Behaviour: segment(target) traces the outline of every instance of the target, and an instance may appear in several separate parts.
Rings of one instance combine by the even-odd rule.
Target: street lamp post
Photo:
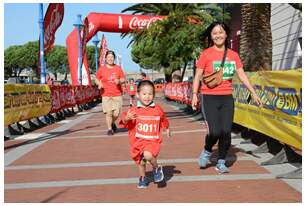
[[[41,66],[40,64],[41,69],[40,78],[40,82],[41,84],[45,84],[46,82],[46,76],[44,60],[44,26],[43,9],[43,4],[41,3],[39,3],[39,18],[40,36],[40,60]]]
[[[80,31],[81,31],[81,27],[85,25],[82,22],[81,18],[81,14],[78,14],[77,16],[77,20],[75,24],[72,24],[77,28],[78,34],[78,66],[79,70],[78,74],[79,80],[79,84],[82,85],[82,47]]]
[[[122,67],[122,55],[120,54],[118,54],[118,62],[120,67]]]
[[[94,36],[93,42],[95,46],[95,53],[96,67],[96,72],[97,72],[99,67],[98,56],[98,50],[97,46],[99,42],[99,40],[97,34]]]

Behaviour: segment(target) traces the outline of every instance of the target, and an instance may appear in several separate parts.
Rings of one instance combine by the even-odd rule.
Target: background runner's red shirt
[[[201,52],[201,53],[196,65],[197,69],[203,69],[203,75],[208,75],[214,72],[214,68],[219,67],[217,66],[221,64],[223,57],[224,51],[217,50],[213,47],[210,47]],[[229,77],[225,78],[226,73],[225,75],[224,73],[222,83],[216,87],[212,89],[210,89],[204,84],[202,84],[201,91],[202,94],[221,95],[228,95],[232,94],[232,81]],[[243,66],[239,57],[237,53],[231,49],[227,49],[227,54],[224,68],[227,67],[226,72],[228,70],[230,74],[229,76],[233,75],[238,69],[243,69]]]
[[[134,83],[129,83],[127,86],[127,91],[129,95],[136,95],[137,87],[138,86]]]
[[[120,84],[117,85],[114,80],[117,79],[124,78],[124,74],[122,69],[120,66],[116,65],[113,66],[113,68],[109,68],[105,65],[104,65],[102,66],[101,66],[96,74],[97,79],[98,79],[103,82],[102,83],[104,87],[104,88],[102,91],[102,96],[121,96],[122,94],[122,89]]]

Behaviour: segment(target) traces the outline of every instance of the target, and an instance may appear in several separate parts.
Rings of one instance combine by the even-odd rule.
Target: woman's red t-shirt
[[[96,74],[97,79],[101,80],[104,87],[102,91],[102,96],[121,96],[122,94],[122,88],[120,84],[117,85],[114,80],[117,79],[124,78],[124,74],[122,69],[120,66],[116,65],[113,66],[113,68],[109,68],[105,65],[101,66]]]
[[[202,84],[201,91],[202,94],[221,95],[228,95],[232,94],[232,77],[238,69],[243,69],[243,66],[241,62],[240,58],[236,52],[230,49],[227,49],[227,54],[224,66],[223,75],[223,80],[221,84],[216,87],[211,89],[209,88],[204,84]],[[223,58],[224,52],[216,49],[213,47],[209,47],[201,52],[200,56],[196,64],[197,69],[203,69],[203,75],[208,75],[212,73],[217,70],[220,66]]]

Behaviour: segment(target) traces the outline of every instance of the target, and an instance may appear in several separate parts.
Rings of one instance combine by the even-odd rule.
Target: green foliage
[[[11,77],[14,76],[19,76],[23,69],[28,68],[32,68],[33,72],[37,72],[38,64],[38,56],[39,46],[38,41],[33,41],[35,42],[29,42],[23,45],[16,45],[8,47],[4,52],[4,70],[5,78]]]
[[[21,46],[12,46],[6,49],[5,48],[4,55],[4,72],[5,78],[7,78],[13,76],[17,76],[17,74],[19,70],[20,66],[18,65],[19,63],[18,59],[19,59],[21,51]]]
[[[223,14],[221,8],[215,4],[198,4],[192,3],[188,4],[136,4],[122,11],[134,11],[133,14],[162,15],[167,16],[164,20],[155,22],[148,29],[135,31],[129,34],[123,34],[122,38],[128,35],[132,36],[132,40],[130,43],[132,46],[132,60],[143,68],[157,70],[164,69],[166,75],[172,74],[173,71],[180,69],[182,65],[197,58],[204,45],[200,40],[199,36],[201,32],[205,30],[212,21],[217,20],[221,21],[229,19],[229,15],[227,13]]]
[[[5,78],[7,78],[15,76],[19,76],[23,69],[32,68],[33,75],[38,76],[38,64],[39,44],[38,40],[33,42],[29,42],[23,45],[16,45],[8,47],[4,52],[4,70]],[[66,75],[70,73],[67,54],[67,49],[63,46],[55,45],[45,56],[46,73],[50,72],[54,74],[56,80],[58,73]],[[94,46],[87,46],[87,55],[90,69],[91,73],[95,73],[95,50]]]
[[[67,52],[66,47],[56,45],[47,53],[45,61],[46,61],[46,65],[47,71],[51,72],[54,74],[56,79],[57,79],[57,73],[64,74],[70,73],[69,72],[69,68],[67,56]]]
[[[86,49],[87,54],[87,58],[89,66],[89,70],[91,74],[95,74],[96,73],[96,69],[95,54],[95,46],[87,46]]]

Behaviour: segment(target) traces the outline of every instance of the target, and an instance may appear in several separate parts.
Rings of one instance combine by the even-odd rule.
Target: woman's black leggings
[[[205,121],[207,121],[209,129],[209,133],[206,137],[205,142],[205,150],[212,152],[212,147],[218,142],[218,159],[225,159],[226,156],[231,144],[231,131],[233,119],[234,111],[234,101],[232,95],[210,95],[202,94],[201,103],[201,110]]]

